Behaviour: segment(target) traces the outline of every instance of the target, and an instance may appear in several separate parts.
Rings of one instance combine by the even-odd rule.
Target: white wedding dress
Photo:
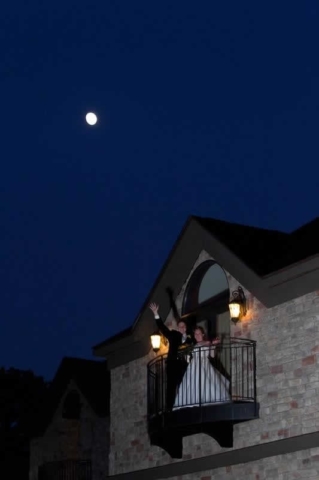
[[[203,405],[222,402],[230,402],[229,385],[229,381],[219,372],[211,364],[209,360],[209,349],[206,347],[194,347],[192,354],[192,359],[187,368],[177,392],[173,409]]]

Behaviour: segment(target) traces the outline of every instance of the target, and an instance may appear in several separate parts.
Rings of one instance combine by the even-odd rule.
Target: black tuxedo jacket
[[[157,318],[156,321],[158,327],[161,333],[168,339],[169,343],[169,347],[167,359],[169,361],[176,360],[178,352],[182,346],[184,347],[193,345],[194,343],[193,339],[188,335],[184,343],[183,340],[183,336],[179,331],[175,330],[171,330],[166,326],[161,318]]]

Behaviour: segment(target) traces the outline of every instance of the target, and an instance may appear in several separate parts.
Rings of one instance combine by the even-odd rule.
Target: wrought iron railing
[[[78,460],[66,460],[64,461],[59,461],[51,462],[44,464],[39,467],[38,474],[38,480],[92,480],[92,475],[91,460],[85,460],[82,461]]]
[[[167,385],[172,381],[172,372],[176,372],[175,365],[173,370],[167,362],[167,354],[158,356],[148,363],[148,418],[167,412],[189,407],[198,407],[219,405],[233,402],[257,402],[256,385],[256,342],[248,339],[230,337],[221,344],[215,346],[195,347],[186,349],[179,353],[180,357],[179,369],[182,363],[183,371],[175,391],[173,401],[169,399]]]

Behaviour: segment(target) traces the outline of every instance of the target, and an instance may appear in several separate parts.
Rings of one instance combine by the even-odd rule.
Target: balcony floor
[[[221,447],[228,448],[233,448],[233,425],[239,423],[259,418],[259,404],[252,401],[233,401],[225,403],[217,403],[200,406],[181,407],[171,412],[160,414],[149,418],[149,432],[152,444],[157,445],[164,449],[174,458],[181,458],[182,454],[182,438],[191,435],[199,433],[206,433],[215,439]]]

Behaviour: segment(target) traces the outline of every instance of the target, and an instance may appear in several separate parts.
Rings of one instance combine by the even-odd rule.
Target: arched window
[[[208,260],[199,265],[191,276],[186,289],[183,302],[182,316],[187,322],[191,329],[195,324],[202,324],[206,330],[210,338],[214,337],[218,333],[218,316],[228,311],[229,293],[229,288],[227,278],[223,269],[213,260]],[[223,327],[223,333],[225,333],[225,328]]]
[[[81,406],[80,397],[79,393],[75,390],[69,392],[66,397],[64,401],[62,413],[62,417],[66,419],[80,419]]]

